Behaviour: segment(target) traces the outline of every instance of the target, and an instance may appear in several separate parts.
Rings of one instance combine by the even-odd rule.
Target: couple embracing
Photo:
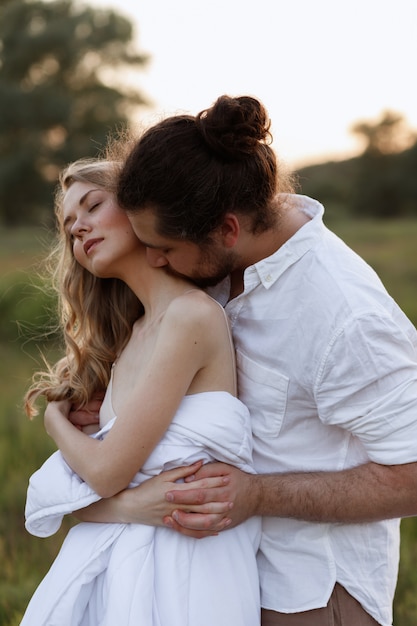
[[[120,157],[112,146],[106,160],[75,162],[62,173],[56,206],[59,233],[55,279],[60,299],[66,354],[60,362],[36,376],[26,398],[28,413],[34,413],[38,396],[46,397],[45,427],[59,449],[31,478],[26,509],[27,530],[43,537],[56,531],[64,514],[74,513],[81,522],[71,530],[53,566],[33,597],[21,624],[33,626],[91,626],[111,624],[154,626],[239,626],[392,625],[392,604],[398,570],[399,518],[417,514],[417,331],[387,293],[375,272],[324,225],[321,203],[297,194],[270,145],[269,122],[264,106],[253,97],[221,97],[199,116],[172,116],[150,128]],[[100,407],[97,424],[90,426],[93,403]]]

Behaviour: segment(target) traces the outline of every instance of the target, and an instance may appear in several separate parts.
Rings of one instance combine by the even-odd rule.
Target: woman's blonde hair
[[[52,285],[57,295],[60,329],[65,347],[65,356],[52,366],[45,361],[45,370],[36,372],[33,377],[32,383],[25,396],[25,411],[31,417],[37,414],[36,401],[43,395],[47,401],[68,399],[76,406],[84,406],[96,392],[103,392],[108,385],[112,364],[129,339],[134,321],[143,313],[142,305],[130,288],[121,280],[114,278],[98,278],[82,267],[74,258],[70,236],[63,228],[63,201],[66,193],[74,182],[90,183],[115,194],[120,166],[120,162],[107,159],[81,159],[69,165],[60,175],[55,197],[55,212],[57,223],[56,242],[46,261]]]

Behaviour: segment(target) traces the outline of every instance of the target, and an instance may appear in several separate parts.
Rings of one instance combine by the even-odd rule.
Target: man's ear
[[[235,246],[239,236],[241,227],[238,217],[233,213],[227,213],[224,218],[220,230],[223,242],[226,247],[231,248]]]

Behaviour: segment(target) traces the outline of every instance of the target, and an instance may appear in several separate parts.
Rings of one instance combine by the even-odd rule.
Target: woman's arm
[[[173,506],[167,499],[166,494],[171,491],[190,488],[186,483],[176,482],[186,478],[192,478],[202,465],[200,461],[189,466],[166,471],[154,477],[147,480],[138,487],[125,490],[110,498],[103,499],[72,514],[81,521],[92,522],[121,523],[137,523],[154,526],[163,526],[172,518]],[[225,501],[201,506],[194,505],[193,509],[203,515],[208,514],[209,519],[219,516],[222,520],[214,531],[207,531],[204,536],[214,535],[228,524],[227,520],[223,523],[223,517],[232,507],[230,502]],[[216,489],[226,485],[229,479],[224,476],[214,476],[193,482],[193,488],[208,489]],[[181,505],[175,505],[175,511],[181,510]],[[188,504],[184,510],[189,511]]]
[[[158,337],[152,355],[130,394],[117,409],[118,417],[113,427],[102,441],[91,439],[71,424],[67,418],[70,408],[68,402],[50,403],[45,414],[45,424],[47,431],[54,440],[71,468],[102,497],[107,498],[116,494],[126,487],[145,461],[168,427],[181,401],[197,372],[205,367],[212,348],[210,344],[213,308],[200,305],[206,301],[199,299],[190,307],[190,303],[176,303],[179,298],[171,304],[162,321]]]

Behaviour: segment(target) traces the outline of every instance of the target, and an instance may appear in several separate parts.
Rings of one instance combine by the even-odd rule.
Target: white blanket
[[[20,626],[173,626],[258,626],[260,618],[258,578],[255,556],[260,537],[260,519],[254,518],[239,526],[203,540],[187,538],[167,528],[138,525],[81,523],[70,531],[55,562],[35,593]],[[138,484],[163,470],[202,459],[206,461],[219,460],[235,465],[246,471],[252,471],[250,419],[247,410],[238,400],[223,392],[211,392],[186,397],[168,430],[132,484]],[[26,508],[26,527],[33,535],[46,537],[57,531],[65,514],[86,506],[100,498],[68,467],[60,453],[56,451],[30,479]],[[96,436],[103,437],[112,425],[112,421]]]

